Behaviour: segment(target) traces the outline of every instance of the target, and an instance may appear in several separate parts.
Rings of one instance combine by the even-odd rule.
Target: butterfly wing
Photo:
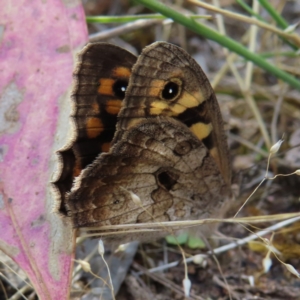
[[[190,219],[197,219],[210,216],[221,206],[228,190],[215,162],[205,145],[184,125],[180,121],[166,117],[157,117],[145,120],[124,133],[121,138],[112,148],[110,152],[97,158],[93,164],[83,171],[71,193],[68,198],[67,209],[72,218],[75,227],[88,227],[108,225],[151,222],[158,221],[172,221]]]
[[[60,173],[57,179],[54,183],[60,193],[61,203],[60,212],[65,213],[64,208],[65,194],[70,191],[74,178],[80,174],[81,170],[94,161],[94,160],[100,153],[108,151],[116,129],[117,116],[120,110],[131,73],[132,66],[136,61],[136,57],[128,51],[113,45],[105,43],[95,43],[86,46],[79,55],[79,60],[74,75],[74,88],[72,93],[73,107],[73,112],[71,116],[74,124],[75,129],[74,138],[68,146],[58,152],[60,159]]]

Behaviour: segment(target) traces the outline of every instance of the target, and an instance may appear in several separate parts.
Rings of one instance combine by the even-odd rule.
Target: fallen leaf
[[[55,205],[53,195],[50,190],[50,181],[57,164],[55,151],[66,143],[69,124],[70,103],[69,98],[75,54],[87,41],[87,31],[84,14],[80,1],[46,1],[34,2],[27,0],[13,0],[2,3],[0,14],[0,70],[1,74],[0,91],[0,249],[9,256],[25,271],[40,299],[62,300],[68,298],[70,286],[74,240],[72,229],[68,219],[60,217],[52,211]]]

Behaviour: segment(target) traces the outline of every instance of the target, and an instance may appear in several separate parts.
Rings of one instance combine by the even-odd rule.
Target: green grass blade
[[[269,2],[270,1],[262,0],[258,0],[261,5],[265,8],[270,15],[276,22],[281,28],[286,29],[289,25],[285,20],[274,8]]]
[[[297,53],[293,51],[285,51],[283,52],[269,52],[259,53],[260,56],[264,58],[282,57],[289,57],[293,58],[297,57],[300,58],[300,53]]]

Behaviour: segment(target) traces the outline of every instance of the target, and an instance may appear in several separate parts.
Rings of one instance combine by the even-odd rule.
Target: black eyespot
[[[157,177],[158,183],[166,189],[169,190],[171,190],[173,186],[177,183],[176,176],[173,176],[176,174],[167,173],[169,172],[165,171],[158,174],[157,173]]]
[[[114,95],[120,99],[124,99],[125,96],[125,92],[127,88],[128,84],[128,82],[124,80],[118,80],[114,83],[113,88]]]
[[[119,204],[121,202],[118,200],[114,200],[113,204]]]
[[[167,100],[169,100],[173,99],[179,94],[180,88],[178,84],[174,82],[170,81],[165,85],[163,90],[162,93],[162,97]]]

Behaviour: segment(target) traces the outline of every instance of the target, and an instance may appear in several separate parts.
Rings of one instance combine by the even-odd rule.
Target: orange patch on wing
[[[170,108],[172,112],[172,114],[170,114],[176,116],[183,112],[187,109],[186,107],[176,103],[177,104],[175,104],[172,106]]]
[[[153,115],[158,115],[162,113],[165,109],[169,108],[169,106],[166,102],[160,101],[154,101],[151,103],[150,114]]]
[[[112,89],[115,82],[115,80],[114,79],[106,78],[101,78],[99,81],[100,85],[98,89],[98,93],[100,94],[113,96],[114,94],[113,89]]]
[[[212,125],[211,123],[207,124],[199,122],[190,126],[190,130],[197,136],[199,140],[202,140],[209,136],[213,129]]]
[[[192,108],[198,106],[206,100],[204,98],[200,91],[191,94],[184,91],[182,94],[175,103],[176,104],[170,105],[170,110],[171,110],[173,114],[172,115],[176,116],[183,112],[188,108]]]
[[[102,152],[108,152],[110,148],[111,144],[110,146],[110,143],[105,143],[103,144],[102,144],[101,148]]]
[[[185,91],[179,99],[178,99],[177,103],[178,103],[187,108],[197,107],[200,104],[205,100],[200,92],[197,92],[190,94],[186,92]]]
[[[113,68],[112,74],[113,72],[113,76],[120,77],[125,77],[129,78],[131,74],[131,70],[127,68],[123,67],[118,67],[114,69]]]
[[[105,110],[110,114],[114,115],[118,114],[120,110],[122,105],[122,101],[120,100],[110,100],[106,102],[106,105]]]
[[[88,137],[90,138],[94,138],[98,136],[103,130],[103,125],[100,119],[95,117],[90,117],[92,118],[88,118],[87,121],[86,125],[87,125],[86,129]]]

